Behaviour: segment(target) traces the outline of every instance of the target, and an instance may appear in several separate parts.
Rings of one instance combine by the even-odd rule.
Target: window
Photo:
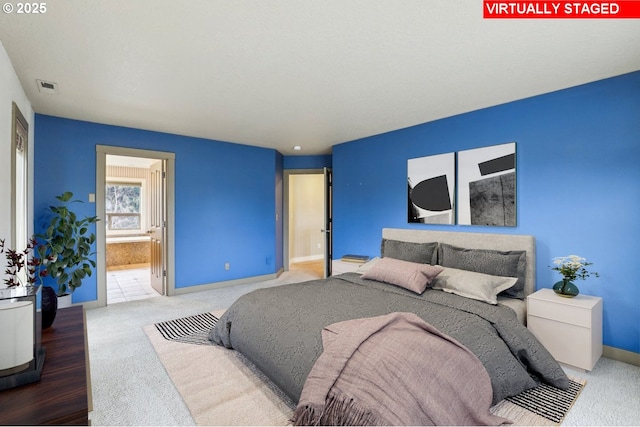
[[[106,188],[105,192],[106,196],[106,222],[107,232],[112,231],[120,231],[141,232],[143,227],[142,211],[143,199],[141,182],[109,182],[106,183]]]
[[[17,250],[25,247],[29,239],[28,234],[28,208],[27,204],[28,180],[28,124],[25,118],[20,111],[17,105],[13,102],[12,107],[12,135],[11,140],[12,152],[11,163],[12,197],[11,204],[12,226],[12,244]],[[20,279],[26,283],[26,270],[21,270],[20,275]]]

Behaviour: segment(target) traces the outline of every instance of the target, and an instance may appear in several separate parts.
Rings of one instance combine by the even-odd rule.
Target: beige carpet
[[[216,346],[207,346],[181,343],[164,339],[154,325],[148,325],[144,329],[166,370],[191,413],[197,425],[255,425],[268,426],[287,425],[294,409],[293,403],[247,360],[237,352]],[[547,419],[507,401],[502,401],[490,411],[495,414],[514,421],[514,425],[559,425]],[[572,379],[583,384],[587,381],[574,378]],[[213,312],[218,318],[222,312]]]

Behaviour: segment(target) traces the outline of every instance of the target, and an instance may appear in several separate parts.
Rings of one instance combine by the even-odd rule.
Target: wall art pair
[[[500,226],[516,226],[516,143],[510,143],[444,154],[409,159],[407,165],[408,187],[408,222],[413,223],[436,224],[456,224],[465,225]]]

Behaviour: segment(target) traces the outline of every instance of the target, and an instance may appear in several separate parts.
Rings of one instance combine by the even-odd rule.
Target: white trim
[[[106,237],[106,243],[109,244],[127,243],[146,242],[150,241],[150,235],[144,235],[134,236],[130,235],[128,236],[120,236]]]
[[[230,280],[199,285],[180,288],[175,289],[175,295],[181,295],[196,292],[211,290],[245,284],[255,283],[257,282],[275,279],[279,277],[282,273],[284,269],[280,269],[277,273],[250,277]]]
[[[324,255],[320,254],[321,255],[313,255],[300,257],[292,258],[289,263],[305,262],[309,261],[322,260],[324,259]]]
[[[105,212],[106,154],[114,155],[149,158],[166,161],[166,181],[167,239],[165,243],[167,278],[167,296],[175,295],[175,181],[175,153],[159,151],[112,146],[96,145],[96,215],[103,219]],[[90,308],[103,307],[107,305],[106,260],[106,235],[104,226],[96,226],[97,264],[96,272],[97,276],[97,300],[83,303],[85,307]]]

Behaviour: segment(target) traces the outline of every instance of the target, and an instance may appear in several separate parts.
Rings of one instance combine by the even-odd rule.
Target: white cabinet
[[[553,356],[559,362],[586,370],[592,370],[602,353],[602,299],[598,297],[579,295],[573,298],[567,298],[559,296],[551,289],[541,289],[527,297],[527,327]]]
[[[363,265],[362,263],[358,263],[339,260],[332,260],[332,275],[337,275],[348,272],[356,272],[359,267]]]

